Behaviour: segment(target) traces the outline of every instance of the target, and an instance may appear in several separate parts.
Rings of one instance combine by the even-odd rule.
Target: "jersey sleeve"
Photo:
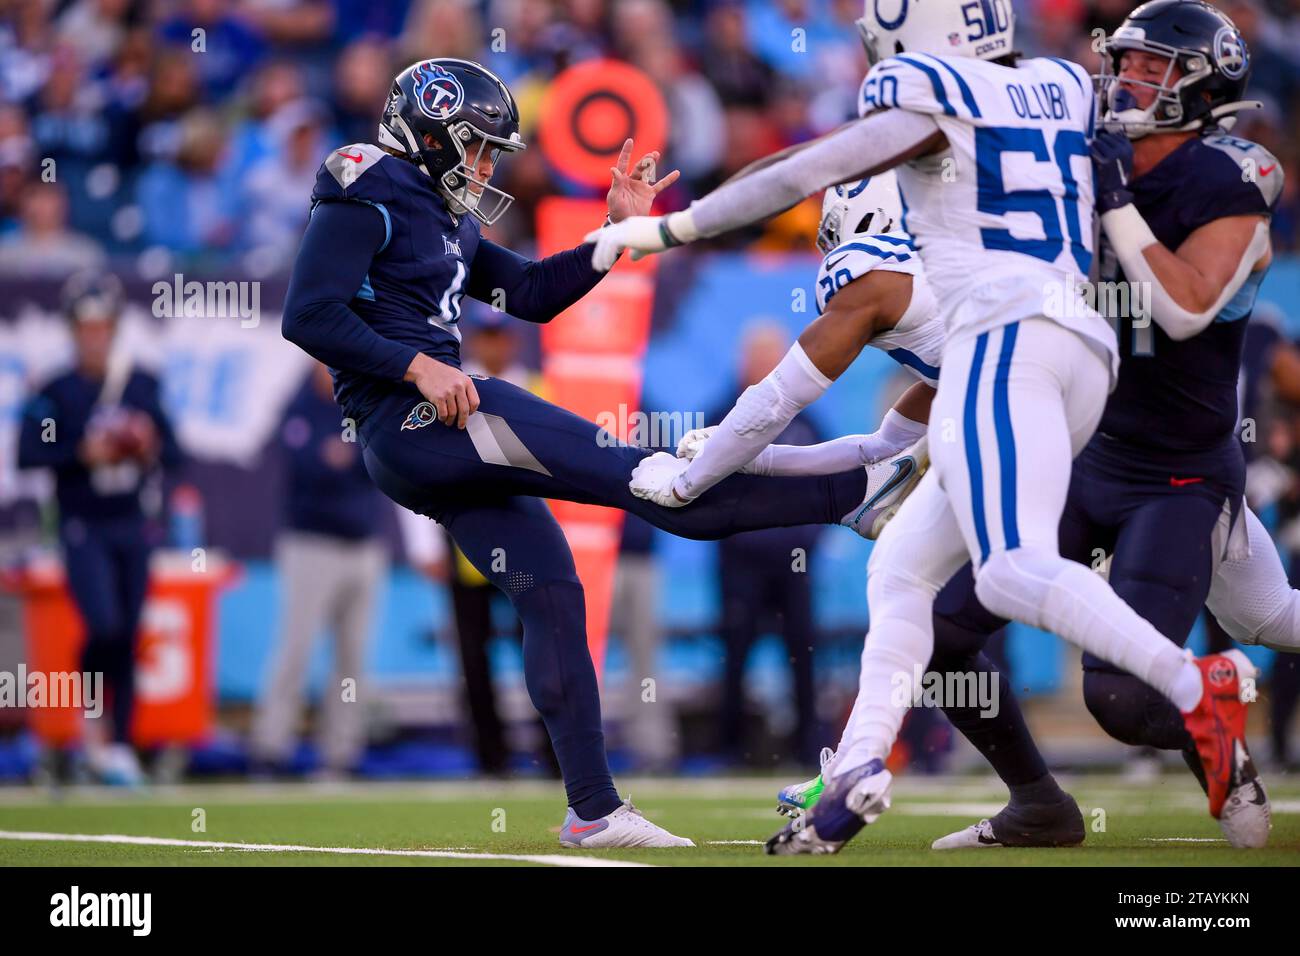
[[[859,114],[864,115],[877,109],[890,108],[943,117],[975,118],[980,115],[970,83],[962,76],[960,64],[950,63],[947,59],[927,54],[905,53],[881,61],[870,69],[860,89]]]
[[[1250,141],[1226,135],[1212,135],[1200,140],[1204,159],[1198,164],[1201,177],[1195,190],[1190,190],[1183,196],[1185,224],[1189,231],[1220,218],[1253,214],[1271,216],[1280,199],[1284,184],[1284,173],[1278,160],[1265,148]]]
[[[817,276],[816,294],[817,314],[821,315],[834,295],[847,284],[877,269],[914,275],[920,271],[919,255],[911,238],[904,233],[855,236],[829,252],[823,260]]]

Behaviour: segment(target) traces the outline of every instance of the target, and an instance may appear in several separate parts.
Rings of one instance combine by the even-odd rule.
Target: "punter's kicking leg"
[[[481,404],[465,430],[443,425],[421,409],[427,406],[416,393],[387,400],[361,426],[368,453],[423,500],[463,501],[467,494],[484,501],[519,495],[561,499],[607,506],[628,511],[673,534],[694,539],[715,539],[746,530],[783,526],[848,523],[864,501],[867,471],[860,468],[830,476],[778,477],[734,475],[685,508],[666,509],[633,495],[627,486],[632,469],[650,452],[621,443],[599,426],[497,378],[475,381]]]

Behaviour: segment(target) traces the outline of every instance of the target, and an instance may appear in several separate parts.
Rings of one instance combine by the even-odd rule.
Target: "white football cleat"
[[[1271,823],[1271,806],[1261,779],[1244,743],[1233,742],[1233,765],[1230,787],[1218,820],[1221,829],[1229,844],[1235,848],[1260,849],[1267,844]],[[1238,682],[1250,681],[1251,688],[1258,675],[1258,668],[1239,650],[1234,649],[1224,653],[1236,666]],[[1255,696],[1246,697],[1244,691],[1239,690],[1243,704],[1253,702]]]
[[[1236,848],[1258,849],[1266,846],[1271,828],[1271,807],[1267,794],[1251,759],[1243,747],[1235,747],[1234,786],[1229,792],[1218,821],[1222,831],[1230,845]]]
[[[830,780],[817,803],[809,812],[795,819],[765,843],[765,852],[769,855],[835,854],[865,826],[875,822],[891,805],[892,775],[878,758]]]
[[[99,782],[109,786],[117,786],[129,788],[138,788],[144,786],[145,778],[134,750],[130,745],[122,743],[114,743],[102,746],[88,747],[86,755],[88,767]]]
[[[991,821],[986,818],[973,825],[935,840],[930,847],[934,850],[947,850],[958,849],[1000,847],[1004,845],[997,838],[994,833]]]
[[[927,436],[923,436],[915,443],[898,454],[866,466],[867,488],[863,503],[840,522],[872,541],[878,537],[885,526],[917,484],[929,465]]]
[[[560,844],[565,847],[581,849],[695,847],[693,840],[676,836],[645,818],[629,799],[611,813],[594,821],[583,820],[569,807],[560,834]]]
[[[779,791],[777,810],[779,814],[793,818],[800,816],[811,809],[819,800],[824,790],[826,768],[836,754],[832,748],[824,747],[820,753],[821,772],[815,777],[801,783],[786,786]]]

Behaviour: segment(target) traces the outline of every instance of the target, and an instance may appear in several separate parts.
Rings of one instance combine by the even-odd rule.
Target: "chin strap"
[[[1207,125],[1220,126],[1226,131],[1231,129],[1236,120],[1236,113],[1248,110],[1263,109],[1263,101],[1236,101],[1215,107],[1206,115],[1180,128],[1179,131],[1189,131],[1202,128]]]

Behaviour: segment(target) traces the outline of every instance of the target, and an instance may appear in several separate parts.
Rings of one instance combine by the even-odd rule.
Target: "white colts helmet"
[[[857,21],[870,64],[906,52],[952,55],[984,59],[996,59],[1013,52],[1014,16],[1010,0],[866,0],[864,17]]]
[[[882,234],[901,227],[902,205],[894,171],[890,170],[856,182],[831,187],[826,190],[817,240],[818,247],[824,256],[852,236],[862,234]]]

